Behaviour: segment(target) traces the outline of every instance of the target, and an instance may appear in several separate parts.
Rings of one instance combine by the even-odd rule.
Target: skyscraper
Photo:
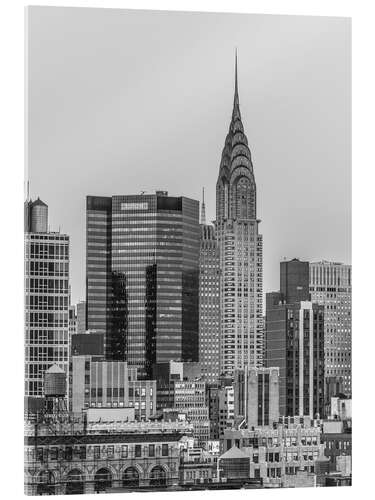
[[[281,294],[274,292],[267,295],[266,334],[266,367],[279,367],[280,373],[279,385],[280,389],[280,414],[284,416],[309,415],[313,419],[318,412],[322,416],[324,412],[324,308],[309,301],[302,301],[289,304],[283,302]]]
[[[339,263],[323,261],[310,264],[310,286],[311,300],[324,306],[325,322],[325,336],[324,340],[325,360],[325,369],[326,387],[331,384],[327,383],[335,378],[340,384],[347,395],[351,395],[351,266]]]
[[[199,205],[197,201],[182,197],[171,197],[165,192],[159,191],[153,195],[114,196],[110,198],[87,197],[87,328],[104,334],[106,359],[128,360],[129,366],[138,367],[140,376],[151,377],[152,364],[170,361],[198,361],[198,321]]]
[[[35,202],[27,201],[25,216],[25,396],[29,398],[42,397],[44,393],[43,381],[45,372],[53,365],[57,365],[68,374],[70,345],[69,344],[69,236],[48,231],[48,206],[38,198]]]
[[[221,322],[220,329],[221,351],[221,373],[231,375],[235,369],[247,366],[261,366],[263,361],[263,321],[262,317],[263,299],[263,276],[262,272],[263,262],[262,237],[258,232],[259,221],[256,214],[256,187],[251,156],[240,114],[236,54],[235,73],[235,89],[232,116],[222,155],[216,189],[216,234],[219,246],[221,275],[220,286],[220,300]]]
[[[208,383],[217,383],[220,373],[219,374],[220,320],[220,311],[219,288],[220,283],[219,252],[214,227],[205,223],[204,197],[203,197],[201,217],[201,230],[199,264],[199,360],[201,365],[202,375]]]

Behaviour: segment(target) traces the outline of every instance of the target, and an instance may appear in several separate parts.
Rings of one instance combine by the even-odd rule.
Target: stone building
[[[309,417],[294,417],[286,419],[280,418],[280,423],[274,428],[260,427],[253,430],[245,429],[226,429],[221,443],[222,454],[236,446],[245,456],[249,457],[249,478],[263,479],[264,483],[268,482],[282,485],[287,475],[295,475],[300,469],[310,473],[314,473],[315,461],[324,454],[324,445],[321,441],[321,430],[315,421],[311,421]]]
[[[36,429],[35,424],[27,423],[25,434],[25,493],[29,495],[52,494],[71,494],[133,490],[151,487],[166,489],[177,486],[179,482],[180,456],[180,442],[184,436],[191,435],[192,429],[188,424],[179,422],[170,423],[162,422],[123,423],[110,430],[104,425],[96,424],[95,430],[89,428],[82,422],[71,424],[67,418],[66,423],[53,424],[46,422],[39,422]]]

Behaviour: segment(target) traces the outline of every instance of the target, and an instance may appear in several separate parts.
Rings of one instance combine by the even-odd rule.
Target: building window
[[[141,445],[135,445],[135,457],[141,457]]]
[[[113,458],[114,454],[114,446],[112,445],[107,447],[107,457],[109,458]]]
[[[100,459],[100,446],[94,446],[94,459]]]
[[[162,456],[168,456],[168,444],[162,444]]]
[[[122,445],[121,450],[121,458],[127,458],[128,456],[128,446],[126,445]]]
[[[155,455],[155,446],[154,444],[150,444],[149,447],[149,457],[154,457]]]

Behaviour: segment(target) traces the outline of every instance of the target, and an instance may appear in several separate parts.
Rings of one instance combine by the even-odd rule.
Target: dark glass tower
[[[280,263],[280,291],[285,302],[290,304],[291,303],[297,302],[305,300],[310,300],[309,283],[309,262],[305,261],[301,261],[295,258],[289,261],[284,261]]]
[[[170,197],[164,192],[158,192],[154,195],[115,196],[108,198],[87,197],[87,320],[88,328],[104,333],[106,359],[126,359],[130,365],[138,368],[141,376],[151,377],[151,365],[172,360],[198,361],[198,333],[199,223],[199,206],[197,201],[182,197]]]

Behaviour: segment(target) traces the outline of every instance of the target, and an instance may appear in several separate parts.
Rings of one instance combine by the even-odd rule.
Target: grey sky
[[[316,17],[160,12],[105,9],[34,7],[29,10],[29,139],[28,160],[31,195],[41,197],[49,206],[51,230],[60,228],[71,236],[71,278],[73,303],[85,297],[85,195],[135,194],[143,190],[167,189],[171,195],[183,195],[199,199],[205,186],[207,219],[215,218],[215,189],[221,153],[231,117],[234,81],[234,48],[239,47],[239,88],[241,112],[252,155],[257,186],[258,208],[264,242],[264,291],[279,289],[279,260],[295,257],[310,260],[325,259],[351,263],[351,28],[349,19]]]

